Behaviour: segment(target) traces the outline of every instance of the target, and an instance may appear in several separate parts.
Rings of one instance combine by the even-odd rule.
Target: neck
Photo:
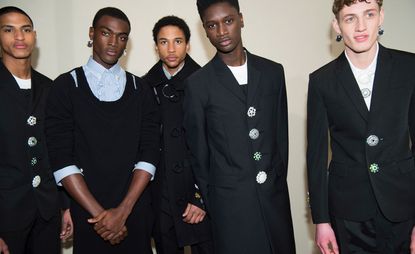
[[[171,76],[175,75],[180,68],[182,68],[182,65],[183,67],[185,62],[184,61],[180,63],[177,67],[173,68],[168,67],[165,63],[163,63],[163,67],[166,71],[170,73]]]
[[[351,49],[346,47],[345,51],[346,51],[348,57],[355,67],[359,68],[360,69],[366,69],[373,61],[376,56],[378,46],[376,42],[368,51],[362,52],[356,52]]]
[[[2,61],[5,66],[9,71],[11,73],[15,76],[22,79],[30,79],[31,77],[31,62],[30,58],[20,59],[13,58],[6,56],[8,55],[3,55]]]
[[[246,57],[244,49],[241,45],[233,50],[233,51],[226,53],[218,52],[219,55],[222,60],[226,65],[231,66],[240,66],[244,64],[246,60]]]

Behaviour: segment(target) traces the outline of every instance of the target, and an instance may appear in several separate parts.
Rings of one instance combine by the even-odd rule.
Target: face
[[[12,58],[13,59],[29,59],[35,46],[36,40],[36,34],[30,21],[25,15],[18,13],[13,12],[2,15],[0,18],[0,45],[2,54],[4,60]]]
[[[180,28],[176,26],[169,25],[161,28],[157,36],[156,50],[158,54],[160,59],[163,63],[163,66],[170,72],[168,73],[174,74],[183,62],[189,49],[189,45],[186,41],[184,32]]]
[[[103,66],[108,69],[117,63],[119,59],[122,55],[125,49],[127,44],[129,31],[130,29],[128,23],[120,19],[108,16],[102,16],[98,21],[95,28],[91,27],[90,29],[89,36],[93,43],[93,59],[97,62]]]
[[[368,52],[372,50],[376,50],[376,43],[378,36],[378,32],[379,28],[382,24],[384,17],[384,13],[375,0],[371,0],[370,3],[364,2],[357,2],[350,6],[346,6],[338,13],[338,18],[333,21],[333,28],[337,33],[342,35],[348,53],[353,54],[358,54]]]
[[[224,53],[229,53],[234,51],[238,47],[242,48],[241,30],[244,25],[243,20],[242,14],[238,13],[238,11],[228,3],[224,2],[220,2],[210,6],[204,11],[202,20],[205,31],[211,43],[219,52]]]

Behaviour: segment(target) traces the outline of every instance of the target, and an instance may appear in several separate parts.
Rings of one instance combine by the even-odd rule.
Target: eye
[[[120,40],[124,42],[127,41],[128,41],[128,36],[122,36],[121,35]]]
[[[178,39],[174,42],[176,42],[176,44],[182,44],[183,41],[180,39]]]
[[[8,33],[12,32],[12,28],[6,27],[5,28],[4,27],[2,31],[4,31],[2,32]]]
[[[23,32],[27,33],[31,33],[33,31],[32,28],[25,28],[24,27]]]
[[[374,12],[368,12],[367,15],[367,17],[371,18],[376,16],[376,13]]]
[[[166,45],[167,43],[167,41],[165,40],[160,40],[159,43],[161,45]]]
[[[102,31],[101,34],[106,37],[109,37],[111,35],[110,32],[104,31]]]
[[[205,26],[209,29],[214,29],[216,26],[216,24],[208,24]]]
[[[232,24],[234,20],[232,19],[226,19],[225,22],[225,24]]]
[[[347,23],[352,23],[355,19],[355,17],[351,16],[347,17],[346,17],[344,21]]]

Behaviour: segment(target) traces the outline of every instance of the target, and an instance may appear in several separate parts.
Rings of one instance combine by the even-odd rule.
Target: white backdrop
[[[306,102],[308,74],[337,56],[343,48],[333,40],[335,36],[331,29],[331,8],[332,0],[321,0],[317,1],[303,0],[288,1],[276,0],[240,0],[241,11],[244,15],[245,27],[243,31],[244,46],[252,52],[283,64],[286,72],[289,114],[290,150],[289,172],[288,177],[297,249],[297,253],[302,254],[316,253],[313,245],[314,229],[309,218],[309,212],[306,205],[306,175],[305,171],[306,127]],[[191,28],[191,54],[202,66],[216,53],[209,43],[203,31],[196,7],[196,0],[159,0],[145,1],[123,0],[114,1],[106,0],[0,0],[0,6],[15,5],[27,11],[34,21],[38,36],[37,50],[34,59],[34,66],[41,72],[52,78],[75,67],[85,63],[91,52],[86,46],[88,38],[88,29],[97,10],[107,6],[115,6],[124,11],[131,21],[132,29],[128,45],[128,55],[122,59],[123,66],[128,70],[141,76],[154,64],[157,59],[154,49],[151,31],[155,22],[163,16],[173,14],[185,19]],[[385,46],[415,52],[415,0],[385,0],[385,32],[380,41]]]

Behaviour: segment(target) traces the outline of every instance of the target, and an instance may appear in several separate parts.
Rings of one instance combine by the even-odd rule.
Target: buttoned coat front
[[[287,175],[288,147],[287,112],[285,82],[282,66],[260,57],[247,53],[248,75],[247,93],[245,94],[229,69],[217,55],[205,66],[189,78],[185,89],[184,110],[185,114],[184,121],[186,135],[192,156],[193,170],[206,204],[208,212],[212,219],[215,250],[217,254],[242,253],[295,253],[290,207],[286,179]],[[264,182],[260,183],[264,178],[259,179],[258,175],[261,171],[266,173],[267,177]],[[254,130],[259,131],[259,136],[251,135]]]
[[[330,216],[351,220],[363,221],[373,217],[379,209],[387,219],[396,222],[407,220],[415,215],[415,167],[410,142],[415,143],[415,54],[388,49],[380,45],[372,93],[370,112],[365,104],[363,97],[344,53],[335,60],[310,75],[308,98],[308,145],[307,158],[311,208],[314,223],[330,222]],[[332,155],[329,168],[327,169],[328,147],[329,133]]]

